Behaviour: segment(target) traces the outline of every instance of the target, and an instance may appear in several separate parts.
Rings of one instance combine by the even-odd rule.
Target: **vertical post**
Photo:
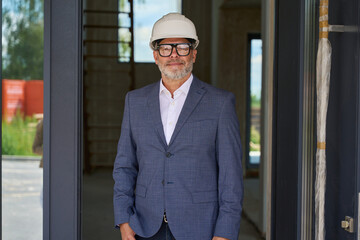
[[[82,30],[82,0],[45,0],[44,5],[44,120],[44,222],[43,234],[44,239],[57,240],[74,240],[81,239],[80,209],[81,195],[81,166],[82,98]]]
[[[355,210],[357,214],[357,221],[354,222],[358,225],[354,228],[356,232],[357,230],[357,233],[356,240],[360,240],[360,150],[357,146],[356,150],[356,157],[357,155],[355,166],[357,167],[356,170],[356,183],[357,197],[358,197],[357,201],[357,205],[355,206]],[[357,70],[357,101],[356,105],[357,113],[357,126],[358,126],[360,126],[360,73],[360,66]],[[360,128],[358,127],[357,130],[357,135],[356,139],[357,141],[357,145],[358,147],[360,144]],[[357,20],[357,24],[358,30],[359,32],[360,26],[360,14],[359,14]],[[357,6],[357,12],[359,13],[360,7],[360,3]],[[358,32],[357,39],[359,43],[360,37]],[[360,51],[360,47],[358,44],[358,48],[357,51]]]
[[[304,43],[304,0],[296,0],[292,1],[282,0],[277,0],[276,6],[275,41],[274,64],[274,102],[273,123],[272,172],[272,214],[271,222],[272,226],[271,239],[282,240],[299,240],[301,235],[301,220],[302,168],[303,120],[304,63],[304,53],[303,49]]]
[[[304,70],[303,79],[304,77],[303,90],[303,110],[302,130],[303,128],[302,137],[302,168],[301,176],[302,180],[301,199],[301,239],[303,240],[312,239],[313,215],[313,185],[315,149],[315,110],[316,103],[315,98],[316,80],[315,76],[316,42],[316,17],[315,0],[305,0],[305,5],[303,21],[304,25],[304,57],[303,62]]]
[[[274,87],[273,89],[274,81],[273,77],[274,75],[274,67],[273,63],[274,57],[275,15],[275,0],[262,0],[262,31],[263,49],[262,80],[262,87],[261,104],[262,108],[261,113],[262,118],[261,119],[261,150],[260,173],[260,199],[264,199],[261,205],[261,214],[260,219],[262,232],[266,232],[266,239],[271,240],[272,212],[272,149],[273,143],[272,139],[273,121],[273,97]]]
[[[43,168],[43,239],[50,239],[50,178],[50,113],[50,75],[50,65],[51,55],[50,51],[51,33],[51,0],[45,0],[44,3],[44,64],[43,72],[44,90],[44,104],[43,137],[43,161],[44,159]]]

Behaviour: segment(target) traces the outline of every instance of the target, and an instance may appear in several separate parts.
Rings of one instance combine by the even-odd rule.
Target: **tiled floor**
[[[248,218],[247,218],[243,216],[240,228],[239,240],[261,240],[265,239],[261,237],[260,232],[259,234],[255,227]]]
[[[243,205],[244,211],[249,220],[255,224],[255,225],[260,226],[260,192],[259,179],[257,178],[249,178],[244,180],[244,187],[245,195]]]

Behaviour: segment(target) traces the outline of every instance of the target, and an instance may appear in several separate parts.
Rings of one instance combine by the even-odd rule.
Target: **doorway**
[[[79,34],[83,27],[81,18],[83,7],[78,1],[63,0],[59,1],[45,2],[45,71],[44,78],[49,82],[45,82],[45,111],[44,134],[44,158],[51,159],[44,166],[44,202],[44,239],[81,239],[81,194],[82,164],[80,160],[83,156],[81,151],[82,135],[81,115],[82,109],[82,38]],[[268,33],[266,27],[262,35],[268,36],[275,35],[275,59],[268,55],[264,56],[267,68],[275,70],[274,82],[264,89],[275,88],[267,94],[275,94],[274,103],[265,102],[274,108],[272,120],[275,124],[268,129],[268,133],[273,129],[273,134],[262,135],[262,139],[268,138],[273,140],[273,146],[260,144],[269,151],[261,151],[262,157],[270,153],[271,162],[259,161],[271,164],[264,168],[264,172],[272,169],[268,174],[263,175],[268,185],[261,192],[271,188],[271,203],[266,207],[270,212],[265,215],[270,216],[271,226],[265,233],[271,234],[272,239],[300,239],[301,214],[305,210],[301,207],[302,186],[301,164],[302,134],[303,128],[300,108],[304,89],[302,83],[304,71],[303,66],[303,41],[305,37],[303,20],[305,16],[303,1],[291,1],[279,0],[273,7],[273,14],[276,8],[276,32]],[[185,5],[184,13],[197,19],[204,18],[208,24],[211,14],[194,14],[208,11],[206,3],[199,6],[195,5],[193,11],[186,5],[193,5],[189,3]],[[236,89],[235,81],[231,81],[227,86],[222,79],[224,75],[237,77],[236,72],[229,70],[224,65],[217,71],[218,85],[225,84],[224,88]],[[205,60],[199,65],[204,66],[197,70],[199,77],[203,79],[210,79],[209,63]],[[223,6],[220,2],[219,15],[224,11],[230,12],[238,7],[236,1],[227,1],[228,5]],[[345,7],[359,12],[356,0]],[[207,25],[203,24],[204,39],[209,39]],[[218,50],[218,59],[226,59],[236,62],[231,57],[227,58],[220,57],[225,53]],[[347,213],[339,212],[339,218],[335,218],[334,223],[339,221]],[[219,37],[217,45],[223,45],[227,39]],[[240,111],[247,108],[239,107],[239,115],[243,119],[246,115]],[[346,34],[333,37],[341,41]],[[274,37],[270,37],[262,44],[267,45]],[[145,65],[150,69],[156,76],[156,69]],[[341,138],[345,147],[349,141]],[[205,52],[210,48],[205,48],[204,53],[205,59],[209,59]],[[272,76],[268,71],[263,71],[267,77]],[[342,72],[338,69],[334,72],[340,76]],[[239,23],[241,19],[225,24]],[[352,148],[353,154],[357,156],[357,152]],[[339,99],[347,100],[340,94]],[[267,19],[275,19],[274,14]],[[357,199],[356,195],[347,199]],[[359,25],[353,18],[353,24]],[[244,98],[245,94],[241,94],[239,98]],[[352,91],[353,97],[358,95]],[[339,7],[333,7],[334,12]],[[345,43],[343,48],[348,50]],[[293,5],[300,6],[294,9]],[[345,209],[351,204],[346,204]],[[247,101],[241,101],[244,105]],[[355,215],[355,211],[350,213]],[[274,65],[270,66],[273,61]]]

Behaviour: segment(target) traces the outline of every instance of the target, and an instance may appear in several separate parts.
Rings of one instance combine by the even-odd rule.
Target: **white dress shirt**
[[[174,97],[172,98],[170,91],[169,92],[163,84],[161,79],[160,82],[160,91],[159,95],[160,103],[160,109],[162,122],[165,136],[167,144],[169,144],[171,137],[173,133],[181,111],[189,91],[191,84],[193,80],[193,76],[192,73],[188,80],[185,81],[174,93]]]

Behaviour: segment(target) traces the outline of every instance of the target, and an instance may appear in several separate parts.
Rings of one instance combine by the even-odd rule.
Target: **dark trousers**
[[[163,222],[162,226],[161,227],[157,233],[153,236],[149,238],[144,238],[136,235],[135,238],[138,240],[175,240],[174,236],[173,236],[167,223]]]

